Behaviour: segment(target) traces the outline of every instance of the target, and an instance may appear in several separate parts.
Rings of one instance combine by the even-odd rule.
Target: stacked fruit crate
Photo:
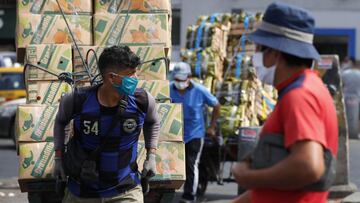
[[[170,96],[169,81],[166,80],[171,52],[171,4],[169,0],[112,1],[108,0],[46,0],[30,1],[18,0],[17,43],[18,58],[25,61],[25,77],[27,92],[27,104],[18,108],[16,121],[17,129],[17,138],[19,157],[19,181],[22,192],[34,191],[33,183],[54,181],[52,174],[54,163],[54,157],[53,130],[55,117],[58,110],[58,104],[62,95],[71,91],[75,87],[91,85],[101,82],[96,59],[106,47],[117,45],[128,45],[132,51],[138,55],[143,63],[138,69],[138,76],[140,80],[138,87],[145,89],[153,95],[158,103],[158,112],[161,116],[161,135],[157,159],[158,174],[152,180],[151,185],[155,188],[180,188],[185,179],[185,152],[183,140],[183,126],[182,105],[170,103]],[[145,157],[143,146],[145,142],[140,139],[138,161],[140,167]],[[72,77],[74,81],[58,80],[65,75]],[[67,132],[72,134],[71,125]],[[44,190],[38,188],[34,190]]]
[[[230,16],[226,14],[215,14],[210,16],[200,16],[196,25],[190,25],[187,30],[186,47],[181,52],[182,60],[190,64],[193,75],[193,79],[203,84],[211,91],[213,91],[215,81],[221,81],[223,73],[223,63],[226,56],[227,39],[230,28]]]
[[[258,126],[264,122],[272,110],[276,102],[276,94],[273,88],[262,84],[258,79],[256,75],[255,69],[252,64],[252,57],[255,52],[255,44],[248,40],[248,34],[255,30],[257,24],[261,21],[262,16],[260,13],[254,14],[243,12],[232,14],[214,14],[210,16],[200,16],[197,25],[193,25],[188,28],[186,48],[182,52],[182,60],[189,63],[192,67],[194,79],[204,85],[219,99],[221,106],[221,116],[219,120],[219,125],[221,130],[221,134],[225,137],[237,135],[239,127]]]

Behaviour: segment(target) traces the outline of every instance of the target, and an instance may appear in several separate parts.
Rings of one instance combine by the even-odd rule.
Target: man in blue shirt
[[[198,166],[204,142],[205,133],[212,138],[215,138],[215,126],[220,113],[220,105],[217,99],[203,86],[191,80],[191,68],[187,63],[181,62],[175,65],[173,74],[174,80],[171,84],[170,89],[170,94],[171,98],[174,103],[182,103],[184,115],[184,136],[186,155],[186,182],[185,182],[183,198],[182,202],[195,202],[198,184],[199,174]],[[213,107],[212,117],[209,128],[205,131],[204,110],[205,105]]]

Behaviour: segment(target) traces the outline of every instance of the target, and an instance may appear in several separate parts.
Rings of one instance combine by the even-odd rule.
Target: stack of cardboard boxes
[[[150,183],[152,188],[168,188],[179,189],[186,179],[185,166],[185,147],[183,141],[183,110],[181,104],[169,103],[158,103],[157,110],[160,120],[160,138],[156,158],[156,165],[157,173],[155,177],[151,179]],[[138,148],[138,161],[139,169],[141,172],[146,156],[146,150],[144,146],[143,136],[141,136]]]
[[[62,16],[56,0],[38,0],[34,1],[30,0],[17,0],[17,14],[16,41],[17,51],[19,60],[22,61],[24,57],[26,47],[31,44],[64,44],[69,43],[70,45],[73,41],[71,37],[70,32]],[[58,0],[68,22],[75,39],[78,44],[85,45],[92,45],[93,41],[92,26],[92,15],[93,13],[92,0]]]
[[[27,91],[27,104],[18,106],[16,123],[18,150],[20,158],[19,161],[19,180],[21,191],[31,191],[29,184],[43,180],[47,180],[53,178],[51,177],[54,161],[53,127],[58,108],[58,104],[62,95],[72,90],[71,86],[64,82],[60,81],[54,76],[42,70],[35,68],[30,65],[36,65],[52,73],[58,74],[62,72],[72,72],[73,67],[72,62],[72,52],[71,45],[67,44],[47,44],[35,45],[29,44],[26,50],[26,63],[30,64],[26,70],[26,74],[25,78]]]
[[[161,135],[157,158],[158,173],[151,183],[153,188],[180,188],[185,179],[185,152],[183,140],[183,118],[181,105],[170,103],[170,86],[167,80],[168,64],[165,59],[170,58],[171,50],[171,4],[169,0],[133,0],[129,1],[105,0],[58,0],[68,22],[70,30],[67,27],[56,0],[18,0],[17,8],[18,14],[16,40],[19,60],[25,60],[26,72],[27,104],[18,107],[16,123],[19,160],[19,179],[20,187],[23,192],[33,191],[29,183],[42,182],[49,180],[54,180],[51,174],[53,170],[54,160],[53,127],[60,99],[63,94],[71,91],[74,86],[85,86],[90,84],[90,79],[83,64],[88,55],[87,63],[92,77],[98,76],[99,72],[96,61],[105,47],[116,45],[128,45],[140,58],[144,62],[155,59],[151,62],[142,64],[138,69],[138,76],[140,80],[138,87],[145,89],[151,93],[159,103],[157,108],[161,119]],[[72,74],[77,82],[72,86],[58,79],[58,75],[65,72]],[[138,162],[141,169],[145,157],[144,142],[142,138],[138,147],[139,154]],[[69,31],[71,30],[78,45],[79,50],[75,47]],[[96,79],[101,82],[101,76]]]
[[[219,120],[221,133],[225,137],[237,135],[239,127],[258,126],[262,124],[270,113],[275,105],[276,93],[274,95],[274,89],[261,83],[256,76],[256,73],[252,63],[252,57],[255,52],[255,44],[248,40],[247,34],[255,30],[256,24],[260,22],[262,17],[261,13],[255,14],[242,12],[234,14],[215,14],[208,16],[200,16],[198,19],[198,24],[188,27],[186,48],[182,52],[182,60],[190,64],[196,81],[198,81],[205,85],[219,100],[221,105],[221,116]]]
[[[208,90],[213,91],[214,87],[215,81],[222,81],[223,69],[223,63],[226,56],[226,50],[228,37],[228,33],[230,29],[230,20],[228,14],[215,14],[211,16],[200,16],[198,19],[197,24],[189,26],[187,30],[186,47],[181,52],[182,60],[190,64],[194,79],[206,86]]]

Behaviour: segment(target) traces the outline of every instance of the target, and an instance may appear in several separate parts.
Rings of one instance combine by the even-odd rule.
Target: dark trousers
[[[201,139],[197,138],[192,140],[185,144],[186,162],[186,182],[185,180],[183,199],[194,201],[196,200],[196,196],[199,178],[199,172],[198,167],[204,143],[204,139],[203,138]]]

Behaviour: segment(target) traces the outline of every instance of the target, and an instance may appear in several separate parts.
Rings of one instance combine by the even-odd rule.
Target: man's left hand
[[[247,184],[246,183],[246,174],[251,170],[250,165],[250,161],[245,161],[243,162],[239,162],[235,163],[232,167],[232,172],[234,176],[237,183],[241,186],[246,188]]]
[[[143,178],[147,177],[149,178],[155,176],[156,172],[156,155],[153,153],[148,153],[145,161],[143,166],[142,175]]]

